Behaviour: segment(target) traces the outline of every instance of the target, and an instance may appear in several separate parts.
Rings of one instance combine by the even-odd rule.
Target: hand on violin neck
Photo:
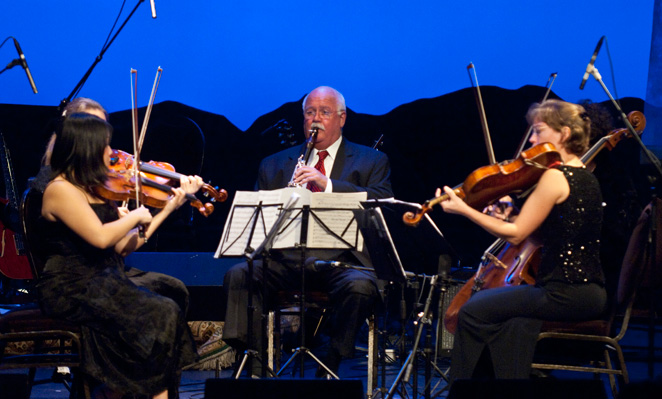
[[[180,187],[172,188],[171,191],[172,194],[166,205],[163,210],[164,211],[170,213],[178,209],[183,204],[187,201],[186,197],[187,193],[184,188]]]
[[[447,186],[443,187],[444,194],[448,196],[448,199],[441,202],[440,204],[444,212],[455,214],[466,215],[471,210],[473,210],[464,200],[457,195],[453,189]],[[436,197],[440,197],[442,194],[441,189],[438,188],[435,194]]]
[[[185,193],[190,194],[195,194],[204,184],[204,182],[200,176],[188,176],[182,175],[180,178],[180,186],[184,191]]]

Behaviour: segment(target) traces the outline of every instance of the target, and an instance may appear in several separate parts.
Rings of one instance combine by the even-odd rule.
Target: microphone
[[[151,12],[153,20],[154,19],[157,17],[156,13],[155,4],[155,0],[150,0]]]
[[[18,42],[14,37],[13,39],[14,43],[17,51],[19,55],[19,63],[25,71],[29,80],[31,86],[34,93],[37,94],[38,92],[34,81],[28,66],[27,63],[24,53],[22,51]]]
[[[350,264],[338,261],[325,260],[321,260],[315,257],[311,257],[305,260],[305,269],[312,271],[317,272],[329,270],[335,268],[350,268]]]
[[[451,261],[451,257],[447,254],[443,254],[439,256],[438,265],[438,274],[441,279],[444,280],[448,279],[448,274],[450,273],[452,260]]]
[[[594,64],[604,39],[606,38],[603,35],[600,39],[588,64],[584,75],[579,88],[581,90],[583,90],[586,83],[592,71],[593,67]]]
[[[305,269],[309,271],[318,272],[330,270],[336,268],[351,269],[368,272],[374,272],[374,269],[369,267],[359,266],[349,263],[339,261],[325,260],[321,260],[315,257],[309,257],[304,264]],[[404,271],[405,275],[407,279],[412,279],[417,277],[416,274],[408,271]],[[448,257],[448,270],[450,270],[450,258],[448,255],[444,255]]]

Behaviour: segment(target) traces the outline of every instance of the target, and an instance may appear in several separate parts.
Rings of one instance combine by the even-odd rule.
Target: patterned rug
[[[204,370],[213,370],[227,368],[231,366],[235,358],[235,351],[227,344],[222,339],[224,322],[204,321],[194,321],[189,323],[201,359],[196,363],[187,367],[187,369]],[[34,352],[34,343],[30,341],[19,341],[17,342],[9,342],[4,349],[4,354],[7,356],[25,354]],[[58,348],[61,344],[56,340],[46,340],[43,344],[43,348]],[[71,343],[65,341],[65,346],[69,347]]]
[[[198,353],[201,359],[196,363],[185,368],[187,369],[204,370],[213,370],[231,367],[235,358],[235,351],[226,343],[222,339],[224,323],[211,321],[193,321],[195,322],[188,322],[198,348]]]

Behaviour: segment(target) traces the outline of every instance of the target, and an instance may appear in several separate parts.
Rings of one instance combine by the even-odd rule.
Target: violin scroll
[[[410,211],[403,213],[403,222],[410,226],[417,226],[420,222],[424,216],[426,214],[432,211],[432,207],[444,201],[449,199],[449,194],[443,193],[442,195],[426,201],[416,213]],[[453,189],[456,194],[461,198],[464,199],[466,198],[463,188],[459,186]]]

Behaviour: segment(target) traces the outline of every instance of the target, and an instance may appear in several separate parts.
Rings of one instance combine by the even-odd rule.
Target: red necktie
[[[319,159],[314,168],[321,172],[324,175],[326,175],[325,171],[324,162],[325,158],[329,155],[328,151],[324,150],[319,152],[318,153]],[[309,183],[308,188],[313,192],[321,192],[322,190],[317,184],[313,183]]]

